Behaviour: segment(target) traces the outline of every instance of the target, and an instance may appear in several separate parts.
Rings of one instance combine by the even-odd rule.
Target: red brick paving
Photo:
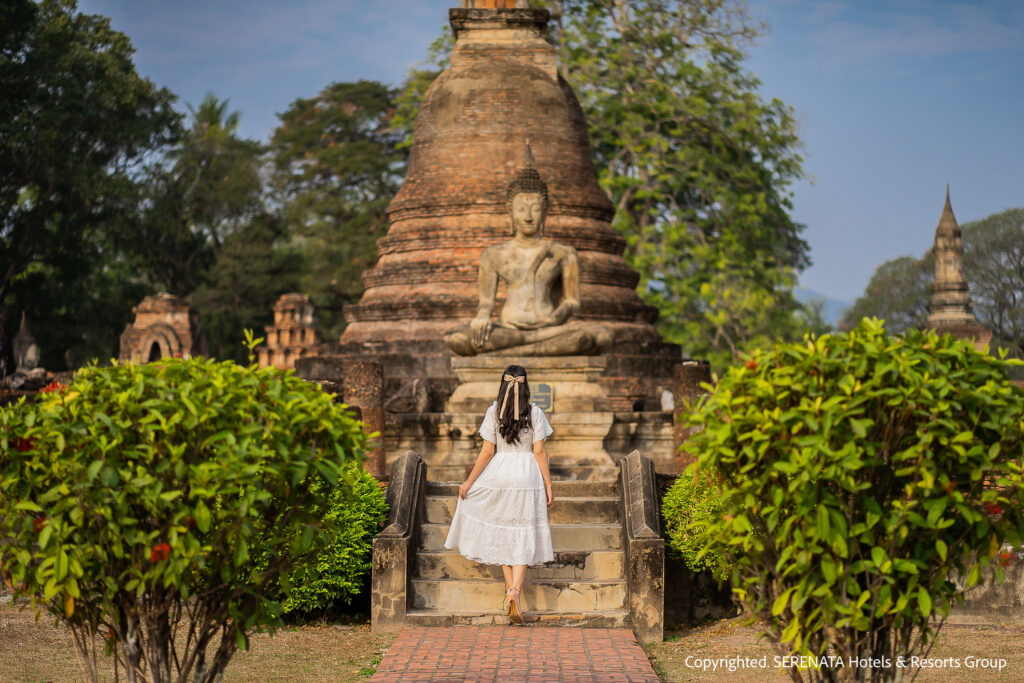
[[[453,627],[406,627],[386,653],[372,680],[383,682],[412,681],[458,681],[516,683],[591,683],[632,682],[655,683],[660,681],[630,629],[603,629],[524,626],[457,626]]]

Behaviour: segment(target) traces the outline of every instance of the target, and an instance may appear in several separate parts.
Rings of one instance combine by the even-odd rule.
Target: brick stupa
[[[554,48],[546,40],[549,11],[480,1],[449,12],[450,23],[456,38],[450,65],[430,86],[416,121],[406,180],[388,208],[389,230],[378,242],[379,262],[362,275],[365,291],[360,301],[345,308],[347,326],[338,345],[325,345],[318,359],[298,361],[298,373],[313,380],[332,374],[331,364],[348,358],[379,359],[384,367],[385,397],[398,394],[413,380],[427,383],[431,412],[442,412],[458,381],[452,369],[452,353],[442,341],[446,331],[471,320],[479,305],[478,264],[482,249],[511,238],[506,189],[522,166],[527,142],[532,149],[536,167],[551,192],[544,237],[577,249],[580,265],[580,308],[577,320],[601,322],[613,329],[615,342],[597,381],[607,398],[607,410],[619,413],[664,413],[662,396],[672,388],[672,368],[680,362],[680,347],[664,343],[655,329],[656,309],[643,303],[635,290],[640,276],[623,261],[625,242],[610,225],[615,209],[597,182],[584,114],[573,91],[559,73]],[[498,288],[499,309],[504,297],[504,286]]]

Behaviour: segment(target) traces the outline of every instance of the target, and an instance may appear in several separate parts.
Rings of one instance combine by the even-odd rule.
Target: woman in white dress
[[[544,439],[554,433],[542,410],[531,402],[525,367],[510,364],[503,373],[497,400],[487,410],[479,432],[485,441],[471,472],[460,488],[456,509],[445,544],[446,549],[458,548],[461,555],[480,563],[501,565],[505,579],[507,608],[511,623],[522,624],[521,594],[528,566],[539,565],[554,559],[547,509],[554,502]]]

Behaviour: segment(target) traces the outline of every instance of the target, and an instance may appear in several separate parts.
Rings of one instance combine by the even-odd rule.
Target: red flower
[[[1000,552],[998,557],[1000,565],[1004,567],[1007,567],[1015,563],[1017,559],[1016,554],[1005,550]]]
[[[47,523],[46,518],[42,516],[38,516],[33,519],[34,529],[36,533],[41,532],[45,527]]]
[[[56,381],[52,381],[51,383],[39,390],[44,393],[49,393],[57,391],[62,391],[67,388],[67,385]]]
[[[15,448],[22,452],[26,452],[32,450],[34,447],[34,439],[30,438],[26,439],[27,438],[18,437],[15,441]]]
[[[165,543],[160,543],[152,548],[150,556],[151,563],[156,563],[167,559],[170,555],[171,549],[169,545]]]
[[[178,359],[182,358],[182,356],[181,352],[175,352],[173,355],[174,358],[178,358]]]
[[[986,512],[990,515],[1000,515],[1003,511],[1000,505],[996,503],[992,502],[984,503],[984,508]]]
[[[756,360],[752,359],[751,359],[746,362],[745,367],[750,370],[756,370],[758,365],[757,364]]]

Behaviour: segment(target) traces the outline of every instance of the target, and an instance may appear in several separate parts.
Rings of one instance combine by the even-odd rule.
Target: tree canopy
[[[106,17],[78,13],[71,0],[13,0],[0,7],[0,185],[0,308],[13,319],[28,309],[30,321],[38,309],[46,310],[45,320],[38,318],[36,333],[45,340],[43,363],[65,365],[64,350],[73,344],[90,348],[106,346],[121,330],[94,325],[91,318],[98,314],[104,324],[110,323],[104,294],[120,300],[125,290],[124,270],[110,262],[109,228],[134,221],[135,172],[149,154],[160,149],[175,137],[179,116],[171,107],[175,96],[138,75],[132,62],[133,50],[126,36],[112,29]],[[66,301],[69,290],[79,292],[75,302]]]
[[[722,0],[671,3],[663,0],[562,0],[552,3],[561,17],[558,36],[562,65],[587,114],[599,178],[617,207],[615,226],[627,241],[626,261],[641,273],[640,294],[661,311],[661,330],[668,340],[683,344],[691,354],[726,360],[741,351],[797,331],[793,314],[799,307],[792,294],[796,273],[809,263],[808,246],[799,235],[803,229],[790,218],[789,184],[803,176],[792,109],[779,100],[764,101],[757,93],[758,79],[743,68],[744,50],[760,31],[741,3]]]
[[[332,83],[311,99],[296,99],[280,117],[281,121],[270,142],[273,192],[281,207],[281,217],[288,227],[291,241],[306,263],[299,285],[319,308],[326,336],[334,336],[343,329],[342,304],[356,302],[362,293],[361,274],[376,262],[376,240],[387,232],[386,209],[403,178],[407,151],[397,148],[403,134],[391,127],[396,92],[377,82],[364,80],[353,83]]]

